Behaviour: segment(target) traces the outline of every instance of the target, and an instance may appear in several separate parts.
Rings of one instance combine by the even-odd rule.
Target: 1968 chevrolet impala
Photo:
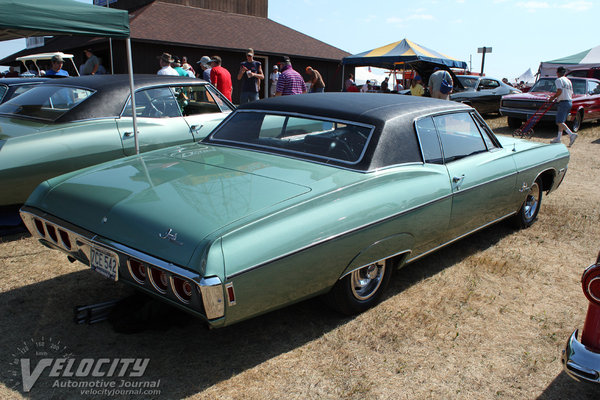
[[[330,93],[281,97],[250,103],[239,107],[200,143],[168,148],[89,168],[46,181],[33,192],[20,212],[30,232],[45,245],[65,252],[71,260],[78,260],[112,280],[122,281],[206,320],[212,328],[227,325],[313,296],[325,295],[333,306],[347,314],[359,313],[378,303],[394,269],[491,224],[510,217],[522,228],[531,225],[538,215],[543,195],[557,188],[565,176],[569,155],[565,146],[534,143],[506,137],[496,137],[476,111],[464,104],[427,98],[378,94]]]

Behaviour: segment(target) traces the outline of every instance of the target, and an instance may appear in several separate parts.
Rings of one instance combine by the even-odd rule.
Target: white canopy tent
[[[600,67],[600,45],[576,54],[558,59],[540,63],[539,71],[540,77],[556,77],[556,69],[560,66],[565,67],[569,72],[577,70],[582,70]]]

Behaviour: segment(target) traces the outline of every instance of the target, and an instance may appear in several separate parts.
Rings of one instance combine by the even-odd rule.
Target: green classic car
[[[37,185],[49,178],[84,167],[135,154],[129,79],[128,75],[100,75],[48,80],[0,106],[0,182],[4,190],[0,191],[0,210],[18,209]],[[135,75],[136,107],[139,147],[142,152],[178,144],[191,143],[202,139],[234,109],[233,105],[210,84],[202,80],[177,77],[161,77],[154,75]]]
[[[200,143],[169,148],[74,172],[42,183],[29,198],[20,213],[30,232],[44,245],[65,252],[71,260],[78,260],[112,280],[124,282],[204,319],[212,327],[222,327],[318,295],[324,295],[335,308],[347,314],[362,312],[379,302],[393,270],[502,219],[511,218],[523,228],[535,222],[544,194],[557,189],[565,175],[570,154],[563,144],[549,145],[494,135],[475,109],[459,103],[420,97],[384,94],[330,93],[279,97],[242,105]]]

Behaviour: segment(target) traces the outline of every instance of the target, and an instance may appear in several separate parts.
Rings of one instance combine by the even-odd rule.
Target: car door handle
[[[464,177],[464,174],[459,177],[456,176],[452,178],[453,183],[456,185],[456,189],[459,190],[460,190],[460,185],[461,185],[463,181],[465,176]]]
[[[204,125],[192,125],[190,128],[191,131],[194,132],[194,133],[199,131],[203,126]]]

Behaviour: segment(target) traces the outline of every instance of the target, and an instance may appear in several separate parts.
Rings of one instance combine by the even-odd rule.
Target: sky
[[[600,10],[600,0],[543,0],[533,1],[511,0],[423,0],[417,1],[395,0],[269,0],[269,18],[277,22],[352,54],[356,54],[405,39],[467,63],[472,71],[481,72],[482,57],[476,50],[483,46],[493,48],[485,57],[484,72],[488,77],[507,78],[512,81],[530,68],[535,73],[540,63],[578,53],[600,44],[596,16]],[[25,48],[25,40],[0,42],[0,59]],[[92,0],[78,0],[88,4]]]

